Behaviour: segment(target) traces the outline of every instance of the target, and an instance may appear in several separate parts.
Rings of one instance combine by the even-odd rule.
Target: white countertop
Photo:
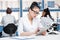
[[[60,31],[58,35],[49,35],[41,36],[43,35],[37,36],[20,36],[12,37],[8,37],[0,38],[0,40],[60,40]]]

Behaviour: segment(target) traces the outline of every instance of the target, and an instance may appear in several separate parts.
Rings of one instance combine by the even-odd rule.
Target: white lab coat
[[[2,17],[2,22],[3,26],[5,26],[9,24],[10,23],[11,23],[15,24],[16,22],[16,21],[15,17],[10,14],[6,14],[8,15]]]
[[[7,15],[2,17],[2,21],[1,21],[4,27],[8,25],[10,23],[11,23],[15,24],[16,22],[15,17],[9,14],[7,14]],[[2,36],[10,36],[7,34],[3,32],[5,31],[2,31]],[[15,34],[14,33],[14,35],[15,35]]]
[[[43,26],[48,29],[51,27],[54,22],[52,22],[54,21],[50,19],[48,15],[47,17],[41,17],[41,21],[40,21]]]
[[[32,22],[32,25],[30,22],[28,18],[28,15],[27,15],[23,17],[22,17],[19,22],[18,29],[18,34],[20,37],[20,33],[23,32],[31,32],[35,31],[38,27],[43,27],[40,22],[39,22],[37,18],[34,18]]]

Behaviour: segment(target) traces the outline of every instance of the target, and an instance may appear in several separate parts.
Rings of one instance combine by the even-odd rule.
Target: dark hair
[[[49,16],[54,22],[54,19],[52,17],[50,13],[49,8],[47,8],[43,10],[45,13],[44,17],[47,17],[48,14]]]
[[[34,7],[38,7],[40,10],[40,7],[37,2],[33,2],[30,7],[31,11]]]
[[[7,14],[11,14],[12,12],[11,8],[8,7],[6,11]]]

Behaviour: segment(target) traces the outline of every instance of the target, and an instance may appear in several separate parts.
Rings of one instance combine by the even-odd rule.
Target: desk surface
[[[0,38],[0,40],[24,40],[22,39],[27,40],[60,40],[60,33],[57,35],[49,35],[41,36],[43,35],[37,36],[28,36],[20,37],[22,36],[18,37],[8,37]]]

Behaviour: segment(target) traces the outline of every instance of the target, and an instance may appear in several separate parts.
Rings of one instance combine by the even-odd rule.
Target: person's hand
[[[42,32],[43,37],[45,34],[46,36],[46,31]]]
[[[39,26],[34,32],[34,34],[36,34],[40,31],[39,28]]]

